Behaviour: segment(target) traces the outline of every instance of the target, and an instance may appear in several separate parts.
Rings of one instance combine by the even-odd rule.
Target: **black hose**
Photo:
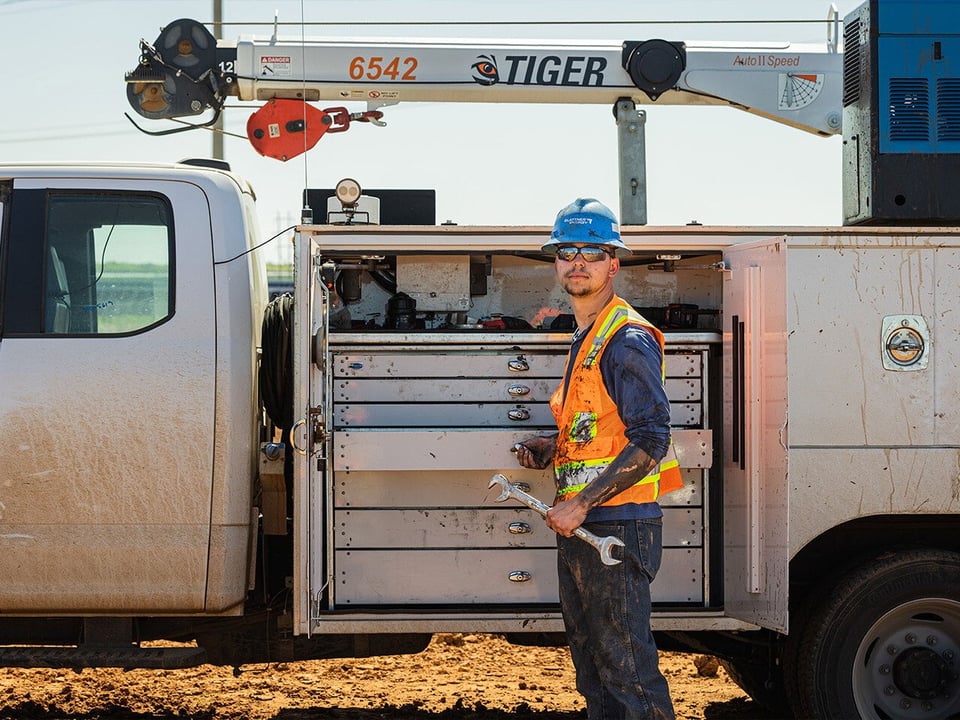
[[[262,353],[259,371],[260,392],[267,415],[275,425],[286,432],[293,426],[293,330],[292,326],[293,296],[289,293],[284,293],[271,300],[265,309],[262,324]]]
[[[395,276],[391,273],[378,270],[370,269],[369,273],[372,279],[385,291],[392,295],[397,292],[397,285]]]

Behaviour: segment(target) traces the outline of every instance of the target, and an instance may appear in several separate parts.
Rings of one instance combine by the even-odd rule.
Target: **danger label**
[[[260,76],[265,77],[282,76],[291,74],[291,56],[261,56],[260,61]]]

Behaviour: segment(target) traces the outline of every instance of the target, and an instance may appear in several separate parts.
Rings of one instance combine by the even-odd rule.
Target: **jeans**
[[[588,720],[675,720],[667,682],[658,667],[658,654],[650,627],[651,600],[650,585],[660,566],[662,553],[662,526],[660,518],[586,523],[584,527],[599,536],[615,535],[624,542],[622,563],[610,566],[602,564],[596,549],[576,537],[558,536],[558,567],[561,608],[576,673],[577,690],[586,698]]]

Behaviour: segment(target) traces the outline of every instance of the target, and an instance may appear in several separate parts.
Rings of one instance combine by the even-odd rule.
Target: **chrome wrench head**
[[[511,490],[513,486],[505,476],[499,473],[494,475],[489,484],[488,483],[488,488],[492,488],[496,485],[500,485],[502,492],[495,500],[495,502],[503,502],[511,497]]]
[[[595,545],[599,553],[602,563],[609,566],[620,564],[621,560],[613,557],[613,547],[623,547],[625,543],[613,536],[606,536],[608,537],[599,538],[600,542]]]

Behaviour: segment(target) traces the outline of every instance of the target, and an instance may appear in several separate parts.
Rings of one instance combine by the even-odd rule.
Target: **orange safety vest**
[[[551,397],[550,405],[559,430],[554,460],[558,499],[565,500],[574,496],[600,475],[629,443],[615,404],[604,385],[599,362],[608,340],[625,324],[639,325],[652,334],[659,344],[663,358],[664,335],[635,311],[621,297],[615,296],[602,311],[580,347],[564,398],[563,381]],[[682,487],[682,479],[672,440],[668,452],[654,471],[604,504],[609,505],[654,502],[660,495]],[[565,379],[572,358],[568,356],[564,374]],[[665,378],[665,365],[662,360],[661,371]]]

